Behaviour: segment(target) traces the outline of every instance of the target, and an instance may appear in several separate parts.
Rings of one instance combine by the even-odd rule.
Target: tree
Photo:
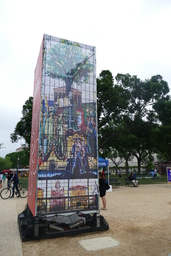
[[[25,103],[23,106],[22,111],[22,115],[23,115],[19,122],[17,124],[14,130],[14,134],[13,132],[10,136],[12,143],[17,142],[22,138],[25,140],[25,145],[24,145],[26,150],[29,150],[30,148],[31,132],[32,114],[33,97],[29,97],[29,98]]]
[[[158,117],[153,109],[153,105],[162,100],[166,100],[168,96],[169,88],[167,83],[159,74],[143,81],[136,76],[131,76],[128,74],[118,74],[115,78],[116,82],[114,85],[114,80],[110,71],[102,71],[99,78],[97,79],[98,97],[98,104],[99,136],[99,150],[105,157],[104,152],[108,152],[111,148],[116,150],[125,157],[127,171],[128,169],[128,160],[133,155],[137,158],[138,166],[138,172],[140,172],[140,167],[142,162],[148,155],[155,151],[156,147],[155,148],[154,132],[157,128],[159,124],[158,121]]]
[[[134,137],[128,130],[124,132],[119,134],[114,139],[113,144],[118,152],[118,155],[122,156],[122,157],[125,161],[126,174],[128,175],[129,166],[128,161],[131,161],[133,159],[132,152],[132,147],[134,139]]]
[[[165,99],[162,99],[156,103],[155,103],[153,107],[155,111],[157,117],[160,123],[159,124],[156,128],[154,132],[155,144],[156,152],[160,153],[161,157],[162,155],[162,160],[171,160],[171,132],[170,134],[171,126],[171,100],[169,96]]]
[[[6,148],[2,145],[4,145],[4,143],[0,143],[0,149]]]
[[[106,154],[107,158],[111,160],[116,167],[116,176],[117,174],[119,165],[124,161],[124,159],[118,151],[114,149],[110,148],[108,153]]]
[[[121,85],[114,84],[114,80],[112,74],[109,70],[105,70],[100,73],[99,78],[97,78],[97,104],[98,126],[98,136],[99,134],[98,140],[99,150],[104,152],[104,148],[109,147],[114,147],[113,146],[110,142],[112,141],[113,137],[117,136],[119,133],[124,131],[128,127],[123,127],[120,125],[120,130],[118,130],[118,125],[121,124],[123,120],[124,114],[126,111],[128,107],[129,99],[129,91],[120,86]]]
[[[146,170],[149,171],[151,171],[154,167],[154,163],[153,165],[154,159],[154,158],[152,154],[150,154],[142,160],[143,164],[146,166]]]
[[[0,170],[5,170],[3,169],[7,170],[11,168],[12,167],[12,163],[11,163],[9,158],[6,156],[5,158],[1,158],[0,156]]]
[[[128,74],[124,75],[119,73],[116,77],[116,82],[125,88],[125,89],[129,90],[130,94],[130,98],[128,107],[127,112],[127,117],[123,119],[125,123],[124,125],[128,127],[128,131],[132,134],[132,154],[137,158],[138,166],[138,172],[140,172],[141,163],[146,156],[151,153],[155,151],[154,131],[158,126],[157,117],[153,108],[152,107],[154,104],[162,100],[166,100],[168,96],[169,88],[167,82],[164,81],[160,75],[154,76],[148,80],[142,81],[138,78],[136,76],[132,76],[132,77]]]
[[[45,59],[47,66],[46,73],[49,77],[53,78],[57,78],[62,80],[65,82],[66,88],[66,95],[68,96],[71,91],[71,87],[74,81],[77,85],[88,82],[89,76],[92,71],[94,66],[89,60],[94,54],[94,52],[92,55],[88,56],[84,54],[82,48],[78,43],[74,43],[70,41],[66,40],[63,39],[60,44],[58,43],[50,48],[51,49],[46,49]]]
[[[132,122],[133,127],[130,126],[131,136],[130,147],[132,148],[131,153],[131,154],[137,158],[138,168],[138,173],[140,173],[141,164],[144,159],[150,154],[154,152],[154,144],[153,129],[154,129],[152,124],[147,121],[145,121],[138,117],[136,117],[133,123]]]
[[[30,155],[28,150],[23,150],[19,152],[14,152],[6,155],[12,164],[12,168],[17,168],[18,165],[18,168],[26,168],[29,164],[29,157]]]

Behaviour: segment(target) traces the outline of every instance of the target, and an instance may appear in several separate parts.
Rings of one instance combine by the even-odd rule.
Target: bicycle
[[[1,198],[5,200],[11,197],[12,193],[12,188],[11,186],[6,188],[5,188],[1,190],[0,194]],[[22,198],[26,198],[28,194],[28,188],[24,187],[21,187],[22,182],[19,182],[18,187],[18,189],[20,193],[20,197]],[[16,190],[15,188],[14,194],[18,197],[19,197],[19,195],[17,191]]]

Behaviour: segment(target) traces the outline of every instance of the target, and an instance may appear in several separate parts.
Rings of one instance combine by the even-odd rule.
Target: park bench
[[[120,182],[118,182],[116,178],[110,178],[109,182],[110,182],[111,185],[115,185],[116,187],[119,186],[120,188]]]
[[[127,186],[131,185],[134,186],[134,183],[133,182],[128,179],[130,178],[125,178],[125,185]],[[139,179],[138,182],[137,186],[139,186]]]

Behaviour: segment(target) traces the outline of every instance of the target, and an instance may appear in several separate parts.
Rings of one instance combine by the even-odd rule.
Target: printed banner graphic
[[[42,72],[41,82],[39,122],[38,151],[37,172],[35,176],[37,183],[35,214],[59,212],[66,212],[78,210],[82,210],[87,211],[91,210],[98,211],[98,164],[97,155],[96,94],[96,52],[94,47],[50,36],[44,34],[43,45]]]
[[[171,167],[167,167],[167,174],[168,184],[171,185]]]

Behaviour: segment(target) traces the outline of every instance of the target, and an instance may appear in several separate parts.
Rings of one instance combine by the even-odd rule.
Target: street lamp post
[[[17,159],[17,177],[18,175],[18,171],[19,163],[18,165],[19,161],[19,156]]]

